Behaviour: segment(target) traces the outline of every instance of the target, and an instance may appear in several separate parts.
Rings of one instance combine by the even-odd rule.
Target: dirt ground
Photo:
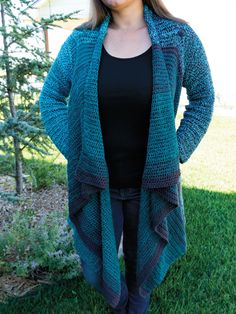
[[[10,223],[12,215],[16,209],[25,210],[23,209],[30,208],[35,210],[35,216],[40,216],[40,212],[41,213],[45,211],[60,210],[64,210],[67,203],[67,188],[68,187],[56,184],[49,188],[39,190],[39,191],[33,193],[32,188],[29,183],[25,183],[24,186],[22,195],[23,201],[19,203],[14,203],[11,201],[1,198],[0,199],[0,230],[4,229],[4,226],[8,223]],[[10,176],[0,176],[0,192],[15,192],[15,179]]]

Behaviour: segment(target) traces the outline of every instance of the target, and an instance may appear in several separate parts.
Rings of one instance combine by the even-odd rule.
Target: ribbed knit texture
[[[209,66],[206,54],[201,41],[190,25],[159,17],[145,3],[144,8],[144,16],[152,43],[153,83],[152,103],[146,161],[143,173],[141,190],[138,233],[137,264],[136,272],[140,295],[144,295],[162,282],[171,264],[179,257],[184,255],[187,249],[185,224],[186,226],[180,169],[180,164],[188,160],[205,134],[211,120],[215,95]],[[40,96],[40,109],[45,128],[55,145],[67,159],[68,191],[68,201],[69,209],[68,222],[73,229],[76,251],[90,266],[96,281],[103,285],[109,304],[114,307],[118,304],[121,292],[120,267],[116,247],[109,189],[109,177],[105,156],[98,107],[97,80],[103,42],[111,18],[107,16],[95,30],[81,29],[74,29],[62,46],[45,80]],[[189,101],[178,129],[175,128],[175,120],[182,86],[186,88]]]

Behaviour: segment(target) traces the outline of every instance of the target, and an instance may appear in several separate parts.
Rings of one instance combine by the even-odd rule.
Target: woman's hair
[[[89,20],[81,24],[74,29],[78,29],[83,28],[89,29],[93,29],[97,27],[103,20],[107,15],[110,15],[112,21],[112,16],[110,8],[105,5],[101,0],[90,0],[89,15]],[[170,13],[164,4],[162,0],[142,0],[143,4],[147,4],[152,11],[161,17],[162,17],[176,21],[182,23],[189,24],[186,20],[176,17]]]

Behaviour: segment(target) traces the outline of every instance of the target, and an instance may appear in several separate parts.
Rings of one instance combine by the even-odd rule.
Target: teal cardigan
[[[145,295],[162,282],[171,264],[179,257],[185,255],[187,248],[186,239],[185,218],[180,165],[188,160],[202,139],[211,121],[215,96],[211,74],[205,50],[199,37],[189,24],[185,24],[158,16],[149,6],[144,4],[144,15],[152,45],[153,84],[152,101],[146,159],[142,180],[139,217],[136,277],[140,294]],[[46,77],[39,99],[42,120],[49,136],[67,160],[68,194],[68,223],[73,229],[73,235],[76,251],[90,267],[94,280],[102,286],[109,304],[114,307],[118,304],[121,293],[120,265],[116,247],[111,208],[108,170],[104,154],[104,149],[98,107],[97,81],[103,41],[107,31],[110,19],[109,14],[94,30],[83,28],[74,29],[63,44]],[[175,120],[182,86],[186,88],[189,101],[177,131],[175,125]]]

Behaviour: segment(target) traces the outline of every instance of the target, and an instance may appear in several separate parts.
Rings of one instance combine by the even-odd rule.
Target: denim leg
[[[124,221],[123,236],[123,246],[124,258],[126,270],[125,276],[127,285],[129,291],[128,314],[147,314],[150,301],[150,294],[145,298],[139,295],[138,290],[136,283],[135,271],[136,267],[136,256],[137,240],[138,220],[139,214],[140,194],[134,193],[135,191],[133,189],[133,198],[125,200],[123,208]]]
[[[120,243],[123,230],[123,220],[124,222],[122,207],[123,207],[123,203],[122,199],[118,199],[113,192],[110,193],[111,197],[111,204],[113,221],[115,233],[116,242],[117,252],[118,253]],[[113,188],[112,192],[114,190]]]

